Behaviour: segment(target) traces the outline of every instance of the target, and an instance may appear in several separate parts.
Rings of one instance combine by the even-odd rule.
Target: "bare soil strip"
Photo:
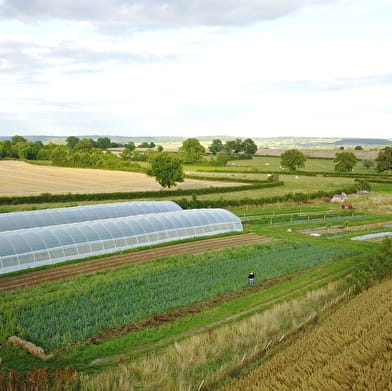
[[[0,292],[13,290],[27,286],[37,285],[42,283],[63,280],[86,274],[92,274],[98,271],[121,266],[127,264],[143,262],[165,257],[188,254],[195,254],[211,250],[256,243],[271,241],[275,239],[258,235],[253,233],[209,239],[199,241],[183,243],[162,247],[143,250],[135,252],[107,257],[81,262],[76,264],[60,266],[50,269],[28,272],[22,275],[0,278]]]

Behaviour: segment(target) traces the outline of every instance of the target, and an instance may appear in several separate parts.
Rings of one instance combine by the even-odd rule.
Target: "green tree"
[[[3,140],[5,141],[0,141],[0,158],[2,159],[6,158],[11,157],[12,153],[12,148],[11,141],[9,140]]]
[[[23,142],[27,142],[27,141],[24,137],[17,135],[16,135],[11,138],[11,143],[12,145],[16,145],[18,143]]]
[[[77,144],[75,145],[73,149],[76,151],[83,152],[87,152],[91,150],[94,146],[94,144],[93,140],[84,138],[84,139],[79,140]]]
[[[223,152],[219,152],[216,156],[216,165],[219,166],[226,166],[226,165],[229,160],[229,155]]]
[[[289,170],[295,171],[299,168],[303,168],[305,165],[306,157],[302,152],[297,149],[291,149],[286,151],[280,155],[281,161],[281,166],[287,168],[289,168]]]
[[[363,147],[359,145],[354,148],[356,150],[363,150]]]
[[[47,143],[49,144],[45,144],[39,151],[37,155],[37,159],[40,160],[49,160],[52,158],[50,157],[52,152],[58,145],[53,143]]]
[[[243,143],[243,152],[249,155],[253,155],[257,152],[257,148],[258,148],[253,139],[247,138],[249,139],[245,139]]]
[[[100,149],[105,150],[109,148],[110,148],[111,144],[111,139],[108,137],[101,137],[103,138],[98,138],[96,142],[96,147]]]
[[[39,151],[42,147],[43,146],[42,142],[34,142],[20,141],[13,145],[12,146],[12,150],[14,155],[20,159],[32,160],[36,160]]]
[[[166,187],[169,188],[173,186],[176,186],[177,182],[184,182],[184,173],[181,160],[173,154],[166,152],[162,152],[160,153],[154,153],[151,157],[149,162],[151,166],[147,171],[147,175],[155,177],[158,183],[164,188]]]
[[[223,151],[223,144],[221,140],[219,139],[214,139],[212,142],[212,143],[208,148],[210,152],[214,155],[215,155],[219,152]]]
[[[375,164],[375,160],[371,159],[364,159],[362,162],[363,167],[367,169],[373,168],[374,167],[376,163]]]
[[[186,164],[191,164],[200,162],[203,158],[205,154],[205,149],[200,143],[198,139],[194,138],[189,138],[183,142],[181,146],[178,151],[178,154],[181,160]]]
[[[52,151],[50,155],[50,158],[55,165],[63,165],[69,161],[70,155],[70,149],[68,146],[64,145],[57,145]]]
[[[239,153],[243,151],[243,144],[241,139],[238,139],[234,140],[227,140],[224,146],[223,151],[229,154],[235,154]]]
[[[71,149],[72,149],[77,145],[80,140],[78,137],[74,136],[69,136],[68,138],[67,136],[66,142],[67,146]]]
[[[132,150],[131,150],[127,148],[123,148],[125,149],[121,152],[120,157],[125,160],[132,160],[133,155]]]
[[[134,142],[128,142],[125,146],[126,149],[130,151],[131,151],[135,150],[136,146]]]
[[[156,144],[153,142],[143,142],[137,147],[142,148],[155,148]]]
[[[376,167],[377,171],[381,172],[383,171],[392,170],[392,147],[386,147],[386,148],[379,152],[377,158],[375,159],[376,163]]]
[[[339,152],[341,153],[336,153],[334,161],[335,165],[335,171],[342,172],[351,172],[358,161],[358,160],[355,155],[351,152]]]

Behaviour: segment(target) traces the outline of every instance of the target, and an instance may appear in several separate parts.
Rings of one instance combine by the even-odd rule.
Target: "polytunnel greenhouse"
[[[21,212],[15,212],[0,214],[0,232],[11,230],[16,230],[26,228],[41,227],[64,224],[102,219],[109,219],[119,217],[152,213],[157,213],[182,210],[179,205],[171,201],[136,201],[132,202],[121,202],[105,204],[92,205],[42,210]]]
[[[116,252],[133,248],[152,245],[165,242],[242,230],[242,225],[239,218],[227,210],[221,209],[204,209],[184,210],[180,210],[119,217],[32,228],[6,231],[0,233],[0,274],[50,264]]]

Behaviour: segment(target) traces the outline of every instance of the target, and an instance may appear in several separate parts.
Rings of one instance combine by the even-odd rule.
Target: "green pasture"
[[[279,156],[261,156],[255,155],[252,159],[246,160],[232,160],[227,163],[226,167],[217,167],[201,165],[200,166],[194,165],[185,166],[185,170],[195,171],[194,170],[206,172],[211,171],[227,172],[228,171],[241,171],[245,170],[251,172],[256,170],[266,172],[279,172],[284,173],[287,169],[281,167],[281,160]],[[334,173],[335,169],[334,158],[306,158],[305,167],[300,169],[301,170],[309,172],[327,172]],[[354,173],[375,174],[376,172],[374,168],[368,169],[364,167],[362,161],[358,161],[353,170]]]
[[[354,179],[337,177],[323,177],[303,176],[299,175],[298,177],[291,175],[280,175],[279,179],[283,181],[284,185],[279,187],[242,191],[227,193],[223,195],[218,193],[197,196],[201,200],[219,200],[222,196],[226,199],[260,198],[274,196],[281,196],[288,193],[297,193],[295,192],[309,193],[316,192],[320,190],[328,191],[341,189],[342,188],[353,185],[355,183]],[[248,177],[252,180],[258,176],[254,174],[243,175],[238,175],[239,180],[242,177]]]

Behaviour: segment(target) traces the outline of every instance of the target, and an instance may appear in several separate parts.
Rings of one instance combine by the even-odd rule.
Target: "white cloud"
[[[296,134],[301,135],[345,135],[354,131],[389,137],[392,87],[391,26],[386,14],[392,11],[391,2],[375,1],[250,1],[213,1],[208,6],[203,2],[173,2],[139,1],[136,8],[126,8],[128,2],[101,0],[79,9],[73,1],[20,1],[4,2],[0,9],[3,17],[20,19],[26,22],[6,20],[0,21],[0,132],[10,132],[33,129],[65,130],[74,134],[92,129],[113,134],[128,134],[130,128],[138,134],[194,135],[211,134],[245,134],[251,136]],[[151,28],[109,29],[111,24],[119,24],[138,15],[137,21],[152,20],[165,13],[164,22]],[[223,25],[235,16],[240,27]],[[353,3],[368,9],[360,12],[352,9]],[[269,19],[269,21],[245,25],[251,22]]]
[[[309,8],[313,6],[332,4],[345,0],[246,0],[239,1],[235,0],[173,0],[169,2],[160,0],[140,0],[130,3],[126,0],[97,0],[93,2],[81,2],[77,0],[4,0],[0,7],[0,16],[22,20],[28,22],[53,18],[58,19],[93,21],[97,23],[115,26],[158,26],[217,25],[243,25],[259,21],[275,19],[294,12]]]

